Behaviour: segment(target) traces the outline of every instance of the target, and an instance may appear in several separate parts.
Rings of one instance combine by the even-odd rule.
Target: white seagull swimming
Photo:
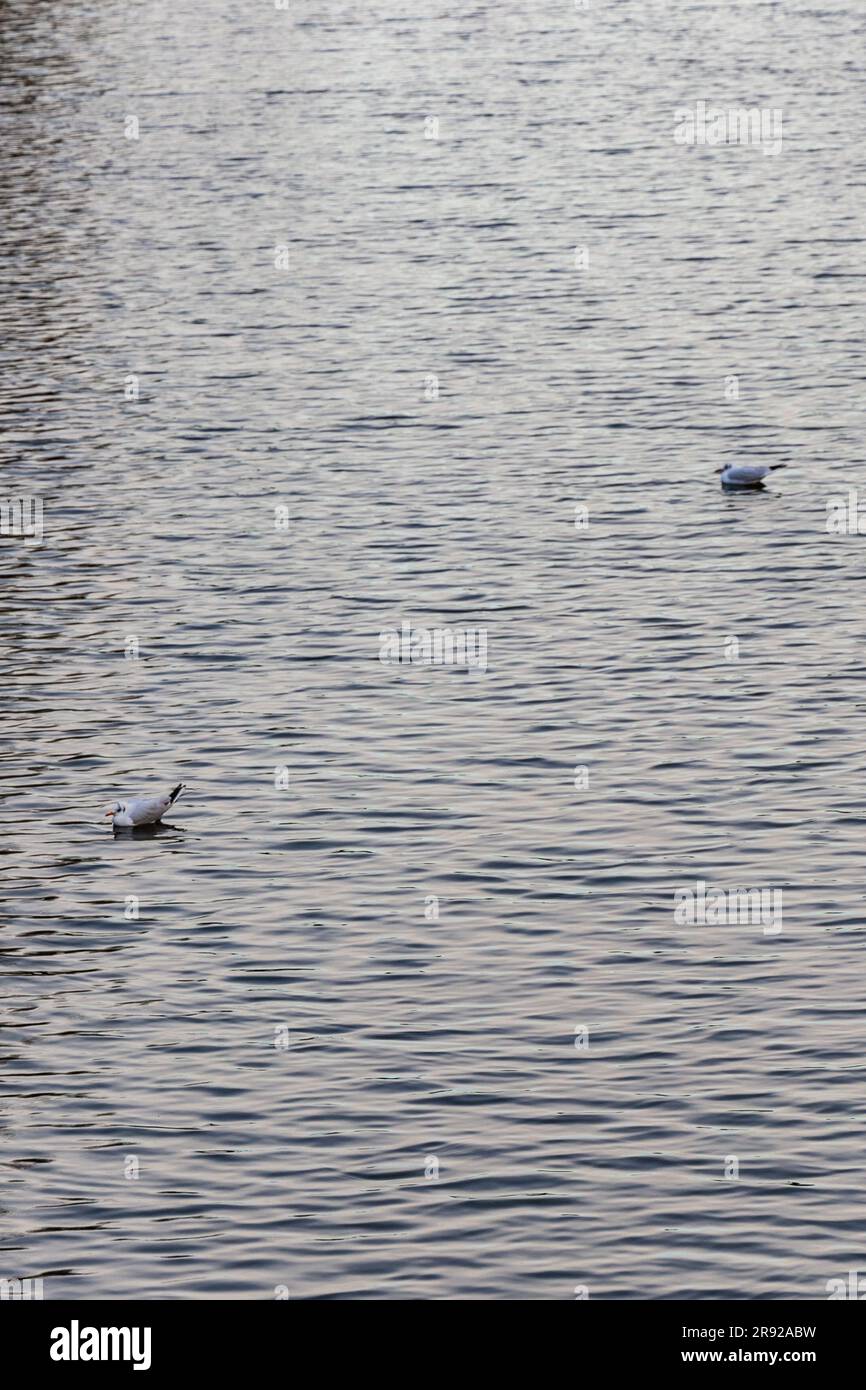
[[[151,797],[142,797],[115,802],[106,810],[105,815],[113,818],[113,826],[124,828],[158,823],[185,788],[185,783],[176,785],[167,795]]]
[[[755,464],[732,464],[720,470],[721,474],[721,486],[732,488],[758,488],[762,486],[764,478],[774,469],[787,466],[783,464],[760,465]]]

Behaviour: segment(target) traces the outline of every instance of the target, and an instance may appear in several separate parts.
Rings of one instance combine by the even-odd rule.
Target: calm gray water
[[[809,1298],[866,1260],[866,758],[864,537],[827,534],[827,499],[862,484],[865,311],[859,0],[723,3],[683,0],[432,3],[189,0],[2,2],[3,495],[44,499],[42,545],[1,536],[3,666],[1,1276],[44,1278],[45,1297],[575,1298]],[[700,102],[783,111],[782,149],[677,144],[674,112]],[[487,668],[380,661],[380,632],[406,623],[486,633]],[[782,927],[675,921],[674,894],[698,884],[783,894]],[[107,802],[184,780],[190,787],[159,835],[111,836]],[[734,461],[786,462],[762,493],[723,493],[715,468]]]

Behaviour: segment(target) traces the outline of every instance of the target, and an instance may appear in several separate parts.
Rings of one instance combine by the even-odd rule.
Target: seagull
[[[151,797],[141,797],[113,803],[105,812],[105,817],[113,817],[113,828],[157,824],[186,787],[181,783],[176,786],[166,795]]]
[[[721,474],[721,486],[732,488],[759,488],[763,486],[763,480],[773,469],[785,467],[785,464],[758,465],[754,464],[731,464],[720,470]]]

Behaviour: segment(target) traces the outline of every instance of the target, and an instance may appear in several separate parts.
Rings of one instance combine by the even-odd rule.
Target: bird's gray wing
[[[163,815],[170,805],[170,799],[165,796],[146,798],[138,798],[127,803],[127,810],[134,824],[148,824],[156,822]]]
[[[759,481],[768,474],[769,468],[764,465],[737,465],[732,468],[730,474],[732,480],[745,482],[752,481]]]

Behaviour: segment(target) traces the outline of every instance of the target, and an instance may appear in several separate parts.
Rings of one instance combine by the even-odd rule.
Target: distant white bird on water
[[[155,824],[161,821],[162,817],[176,800],[185,788],[185,784],[181,783],[174,787],[168,794],[154,797],[141,797],[113,803],[105,812],[106,817],[113,817],[113,828],[125,828]]]
[[[762,488],[764,478],[774,469],[785,467],[785,464],[731,464],[721,470],[721,486],[728,488]]]

